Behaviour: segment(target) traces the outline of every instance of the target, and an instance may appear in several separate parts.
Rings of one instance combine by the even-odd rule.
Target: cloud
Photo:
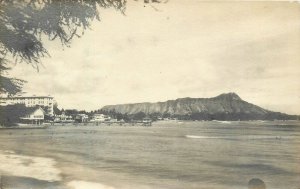
[[[128,3],[126,17],[109,9],[101,11],[102,21],[93,23],[92,30],[88,30],[82,38],[73,40],[71,48],[62,49],[57,42],[45,42],[52,57],[43,59],[44,67],[38,73],[26,65],[19,65],[13,69],[12,74],[28,81],[25,90],[31,93],[44,93],[54,95],[60,107],[86,109],[96,109],[108,104],[126,103],[150,101],[161,101],[189,96],[194,97],[210,97],[225,92],[235,91],[246,100],[267,107],[271,107],[279,111],[294,113],[300,113],[299,88],[297,84],[300,80],[299,65],[300,36],[299,5],[291,3],[277,2],[229,2],[225,3],[215,2],[203,2],[194,0],[187,3],[177,0],[155,6],[162,11],[156,11],[152,8],[133,1]],[[286,108],[292,106],[298,108]]]

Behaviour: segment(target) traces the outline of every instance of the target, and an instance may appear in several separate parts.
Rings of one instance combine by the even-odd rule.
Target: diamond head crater
[[[284,113],[271,111],[258,106],[248,102],[239,97],[237,94],[232,92],[233,93],[224,93],[219,95],[215,97],[207,98],[179,98],[175,100],[170,100],[163,102],[149,103],[151,102],[125,104],[111,105],[105,106],[98,111],[102,112],[111,113],[115,113],[125,115],[136,115],[136,117],[143,117],[148,116],[153,119],[174,118],[184,120],[294,120],[300,118],[296,115],[289,115]]]

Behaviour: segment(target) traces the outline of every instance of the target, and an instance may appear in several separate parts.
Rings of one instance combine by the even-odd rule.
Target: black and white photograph
[[[0,189],[300,189],[300,1],[182,0],[0,0]]]

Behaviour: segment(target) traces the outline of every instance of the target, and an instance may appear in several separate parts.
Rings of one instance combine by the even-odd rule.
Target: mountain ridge
[[[223,93],[217,96],[209,98],[192,98],[190,97],[180,98],[173,100],[169,100],[162,102],[152,102],[135,103],[127,104],[109,105],[105,106],[100,110],[108,112],[114,112],[122,114],[126,114],[131,115],[139,113],[143,113],[146,115],[158,114],[159,115],[164,115],[166,114],[171,116],[184,117],[190,116],[192,115],[198,119],[213,119],[215,118],[224,120],[241,119],[289,119],[294,118],[290,115],[278,112],[274,112],[260,107],[251,103],[245,101],[241,98],[236,93],[232,92],[230,93]]]

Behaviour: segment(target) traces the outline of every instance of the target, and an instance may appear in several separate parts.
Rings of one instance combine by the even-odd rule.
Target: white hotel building
[[[41,106],[46,108],[46,114],[51,115],[51,116],[54,115],[53,108],[54,98],[50,96],[38,96],[32,95],[34,96],[22,96],[4,97],[0,97],[0,105],[2,106],[18,104],[23,104],[27,107],[30,107]]]

